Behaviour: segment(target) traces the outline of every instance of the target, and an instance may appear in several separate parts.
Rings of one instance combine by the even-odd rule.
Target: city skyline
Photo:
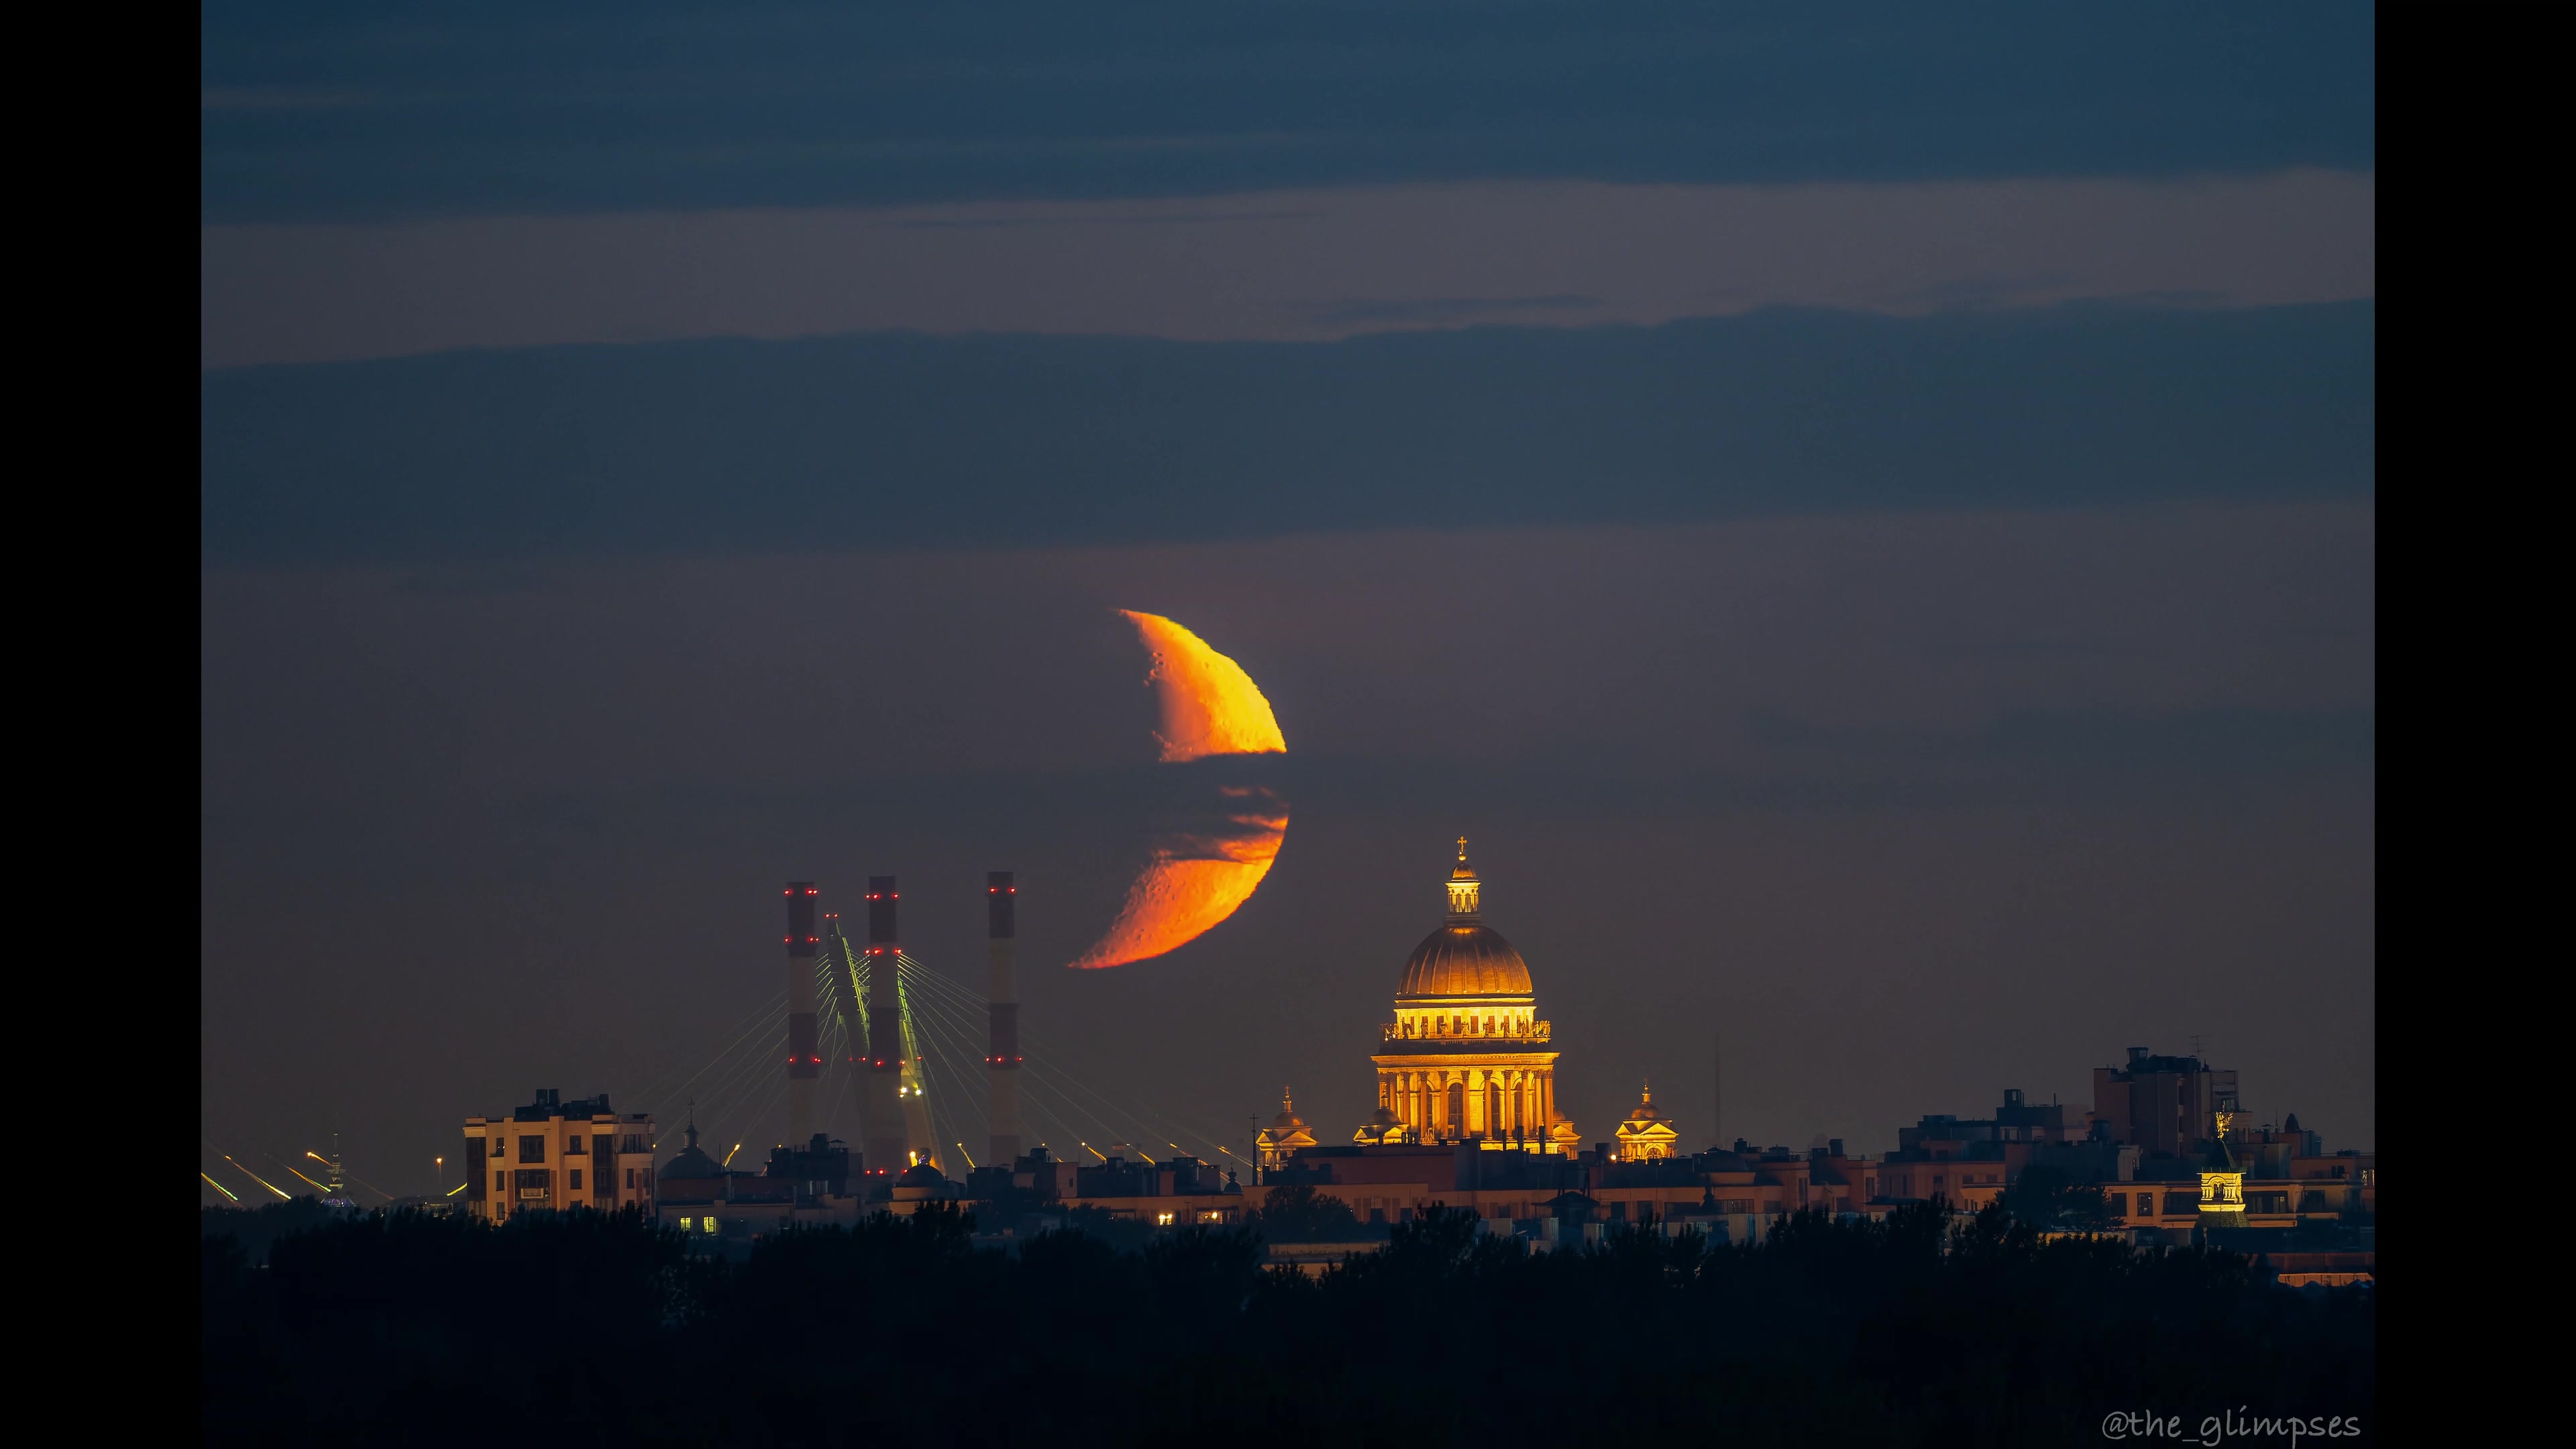
[[[1710,1122],[1722,1100],[1731,1103],[1740,1092],[1778,1116],[1797,1112],[1796,1102],[1780,1105],[1781,1092],[1742,1082],[1720,1085],[1718,1048],[1730,1023],[1712,1023],[1710,1054],[1695,1084],[1683,1070],[1667,1074],[1660,1101],[1656,1102],[1657,1116],[1679,1129],[1676,1150],[1688,1153],[1743,1141],[1755,1149],[1782,1148],[1802,1152],[1831,1140],[1838,1157],[1847,1149],[1856,1157],[1886,1152],[1915,1127],[1914,1118],[1952,1117],[1971,1120],[1991,1106],[1983,1099],[1964,1102],[1918,1103],[1898,1119],[1859,1125],[1825,1124],[1808,1133],[1762,1131],[1757,1118],[1749,1129],[1732,1110],[1715,1126]],[[685,1063],[668,1063],[646,1079],[667,1085],[682,1080],[681,1089],[660,1094],[683,1105],[679,1113],[668,1111],[669,1102],[640,1100],[631,1086],[621,1092],[596,1083],[582,1090],[627,1110],[644,1109],[659,1119],[659,1134],[650,1145],[666,1158],[674,1148],[682,1123],[707,1127],[721,1152],[734,1142],[751,1149],[754,1161],[771,1145],[797,1140],[786,1132],[787,1104],[773,1090],[764,1097],[760,1088],[772,1074],[754,1069],[746,1082],[733,1061],[747,1062],[776,1050],[768,1030],[696,1064],[701,1071],[692,1077]],[[1079,1147],[1095,1157],[1121,1148],[1144,1157],[1195,1155],[1222,1169],[1249,1165],[1256,1147],[1251,1130],[1235,1131],[1232,1125],[1247,1118],[1266,1119],[1266,1113],[1239,1112],[1231,1115],[1174,1105],[1171,1101],[1116,1101],[1111,1123],[1096,1122],[1087,1137],[1079,1129],[1026,1132],[1028,1145],[1052,1146],[1059,1154],[1080,1157]],[[1632,1088],[1584,1080],[1603,1068],[1617,1069],[1614,1060],[1591,1060],[1607,1053],[1582,1049],[1590,1044],[1578,1036],[1573,1077],[1585,1085],[1571,1094],[1573,1101],[1583,1105],[1625,1098],[1631,1106],[1639,1088],[1651,1085],[1652,1073],[1630,1073],[1638,1084]],[[836,1140],[846,1139],[855,1151],[861,1135],[857,1123],[862,1111],[853,1094],[846,1102],[829,1094],[834,1086],[851,1093],[852,1078],[830,1080],[828,1071],[824,1106],[815,1119]],[[1348,1140],[1349,1134],[1316,1103],[1339,1104],[1345,1097],[1366,1095],[1343,1090],[1328,1077],[1306,1085],[1290,1081],[1286,1088],[1306,1094],[1309,1111],[1317,1116],[1318,1142],[1327,1145]],[[721,1066],[731,1070],[737,1091],[724,1115],[699,1124],[692,1081],[713,1081],[704,1069]],[[1571,1122],[1574,1134],[1565,1141],[1564,1151],[1587,1148],[1618,1138],[1623,1116],[1606,1113]],[[2263,1074],[2258,1067],[2251,1072],[2259,1095],[2249,1099],[2240,1116],[2249,1131],[2258,1121],[2267,1131],[2283,1120],[2297,1120],[2297,1107],[2269,1105],[2259,1096]],[[2022,1085],[2005,1063],[2001,1065],[2006,1080],[1986,1095],[1994,1100],[2029,1098],[2055,1104],[2068,1097],[2066,1089],[2053,1085],[2036,1090]],[[2306,1119],[2309,1130],[2326,1129],[2329,1150],[2342,1149],[2372,1153],[2371,1142],[2338,1132],[2338,1125],[2311,1110]],[[1049,1043],[1071,1061],[1042,1057],[1049,1069],[1069,1072],[1077,1079],[1098,1077],[1098,1071],[1076,1051],[1064,1052],[1061,1037]],[[982,1082],[973,1076],[955,1072],[953,1062],[941,1080],[944,1091],[981,1094]],[[2102,1051],[2099,1060],[2084,1065],[2085,1086],[2099,1088],[2093,1079],[2099,1071],[2117,1068],[2121,1058]],[[2215,1062],[2225,1058],[2195,1033],[2182,1054]],[[1119,1128],[1114,1119],[1118,1110],[1165,1125],[1162,1129]],[[818,910],[834,903],[823,897],[820,887],[796,883],[789,893],[815,896]],[[2080,1092],[2064,1102],[2069,1113],[2089,1116],[2089,1095]],[[395,1197],[428,1195],[425,1190],[406,1193],[398,1185],[391,1193],[370,1180],[363,1184],[369,1193]],[[389,1173],[380,1155],[371,1160],[362,1150],[358,1160],[381,1178]],[[1172,1128],[1176,1123],[1191,1140],[1175,1143],[1154,1141]],[[1355,1020],[1346,1055],[1362,1050],[1363,1042]],[[1060,1123],[1083,1120],[1059,1105],[1050,1120]],[[2130,1059],[2157,1048],[2131,1043],[2123,1049]],[[431,1154],[452,1163],[462,1160],[451,1142],[446,1152]],[[300,1178],[293,1165],[268,1152],[273,1164]],[[2231,1089],[2246,1066],[2238,1062],[2227,1074]],[[941,1153],[951,1173],[963,1171],[951,1154]],[[837,932],[839,911],[825,910],[825,916]],[[261,1180],[241,1163],[234,1166],[256,1183]],[[336,1154],[341,1149],[341,1132],[330,1137]],[[1462,873],[1465,861],[1463,840],[1457,843]],[[906,892],[921,909],[917,887]],[[322,1158],[311,1153],[287,1153],[294,1157]],[[1352,1120],[1365,1125],[1364,1110]],[[1357,1079],[1357,1068],[1342,1074]],[[1053,1035],[1051,1027],[1041,1026],[1037,1030]],[[774,1002],[771,1017],[782,1007]],[[1383,1016],[1383,1011],[1360,1015]]]
[[[388,1191],[429,1190],[461,1120],[547,1087],[619,1100],[708,1057],[779,988],[768,905],[791,879],[848,908],[875,874],[905,881],[914,957],[975,981],[985,871],[1019,873],[1023,1019],[1109,1092],[1232,1132],[1293,1084],[1308,1119],[1349,1131],[1373,1105],[1351,1060],[1440,902],[1421,882],[1462,833],[1565,1041],[1565,1114],[1597,1142],[1651,1077],[1691,1146],[1706,1134],[1709,1040],[1724,1033],[1726,1139],[1883,1145],[1925,1112],[1984,1112],[2006,1087],[2074,1103],[2130,1046],[2206,1051],[2242,1074],[2250,1111],[2375,1144],[2375,14],[2301,4],[2255,12],[1851,11],[1315,3],[1207,13],[1119,1],[1084,11],[1008,3],[985,23],[759,4],[720,16],[232,5],[203,17],[200,160],[201,1135],[209,1162],[328,1149]],[[1168,764],[1124,611],[1173,621],[1259,682],[1285,753]],[[1226,788],[1285,802],[1229,836],[1258,887],[1185,943],[1113,928],[1155,842],[1204,836]]]

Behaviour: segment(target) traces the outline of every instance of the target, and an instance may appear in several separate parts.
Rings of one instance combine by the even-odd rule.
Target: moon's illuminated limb
[[[1186,837],[1158,845],[1105,936],[1071,965],[1079,970],[1113,967],[1170,953],[1223,922],[1253,894],[1269,871],[1284,837],[1288,813],[1267,790],[1225,786],[1230,829],[1218,838]],[[1155,686],[1162,724],[1156,735],[1164,763],[1185,763],[1215,755],[1285,753],[1285,742],[1269,703],[1243,669],[1182,626],[1161,616],[1123,610],[1154,661],[1147,678]]]
[[[1284,740],[1268,701],[1237,662],[1213,650],[1187,628],[1160,616],[1121,610],[1123,616],[1135,625],[1154,662],[1148,677],[1156,687],[1162,722],[1157,734],[1164,762],[1185,762],[1216,754],[1285,752]]]
[[[1157,849],[1145,872],[1131,885],[1119,915],[1103,938],[1070,966],[1079,970],[1112,967],[1167,954],[1223,922],[1253,894],[1271,867],[1284,836],[1287,815],[1270,816],[1238,815],[1233,821],[1248,833],[1196,845],[1210,854],[1183,856],[1170,849]]]

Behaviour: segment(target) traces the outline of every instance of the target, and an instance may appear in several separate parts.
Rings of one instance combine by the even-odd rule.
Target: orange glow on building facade
[[[1304,1120],[1293,1111],[1293,1097],[1283,1089],[1282,1109],[1269,1126],[1256,1133],[1255,1143],[1259,1168],[1265,1172],[1285,1166],[1298,1151],[1319,1145],[1318,1140]]]
[[[651,1215],[655,1196],[655,1126],[649,1114],[613,1114],[606,1097],[565,1103],[554,1090],[540,1090],[534,1103],[506,1116],[466,1118],[466,1206],[472,1216],[495,1222],[531,1209],[561,1210],[584,1207],[612,1211],[631,1205]]]
[[[1679,1134],[1674,1124],[1660,1115],[1652,1104],[1650,1083],[1641,1088],[1641,1103],[1615,1130],[1618,1159],[1624,1161],[1651,1161],[1669,1158],[1675,1154]]]

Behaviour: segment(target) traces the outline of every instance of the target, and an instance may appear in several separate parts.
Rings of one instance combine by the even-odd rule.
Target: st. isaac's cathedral
[[[1352,1138],[1361,1147],[1475,1142],[1483,1148],[1575,1157],[1580,1152],[1580,1133],[1557,1108],[1556,1052],[1550,1023],[1538,1016],[1530,970],[1520,953],[1481,917],[1481,881],[1468,862],[1464,837],[1447,884],[1447,917],[1408,957],[1394,1001],[1394,1021],[1381,1023],[1376,1065],[1376,1109]],[[1662,1156],[1677,1134],[1643,1104],[1632,1121],[1619,1124],[1621,1157]],[[1258,1138],[1264,1167],[1276,1166],[1317,1139],[1285,1102],[1282,1113]]]
[[[1538,1017],[1531,975],[1522,955],[1481,918],[1481,881],[1468,862],[1463,837],[1447,887],[1448,918],[1416,947],[1406,962],[1394,1003],[1394,1020],[1380,1026],[1375,1110],[1355,1139],[1364,1144],[1453,1142],[1473,1138],[1570,1156],[1580,1151],[1579,1132],[1557,1111],[1551,1024]]]

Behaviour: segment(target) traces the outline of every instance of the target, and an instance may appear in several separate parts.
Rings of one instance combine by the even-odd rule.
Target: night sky
[[[2142,1044],[2234,1067],[2258,1122],[2295,1112],[2333,1148],[2375,1145],[2375,52],[2367,6],[1837,10],[1646,5],[1115,5],[682,10],[645,6],[223,7],[202,17],[202,1142],[259,1166],[339,1138],[369,1183],[420,1193],[466,1115],[605,1090],[619,1106],[712,1056],[783,987],[778,887],[805,878],[852,910],[868,874],[899,874],[911,954],[981,987],[983,871],[1019,872],[1024,1022],[1081,1081],[1236,1148],[1287,1083],[1325,1141],[1345,1140],[1373,1103],[1369,1055],[1407,953],[1439,921],[1453,836],[1470,836],[1490,921],[1529,958],[1575,1125],[1602,1140],[1650,1076],[1690,1147],[1709,1141],[1712,1035],[1724,1039],[1725,1138],[1882,1151],[1922,1112],[1988,1115],[2006,1086],[2088,1105],[2091,1070]],[[1103,972],[1062,972],[1113,916],[1172,787],[1125,607],[1170,616],[1243,665],[1276,709],[1292,820],[1273,874],[1235,918],[1171,956]],[[745,1108],[709,1131],[766,1144],[784,1127]]]

